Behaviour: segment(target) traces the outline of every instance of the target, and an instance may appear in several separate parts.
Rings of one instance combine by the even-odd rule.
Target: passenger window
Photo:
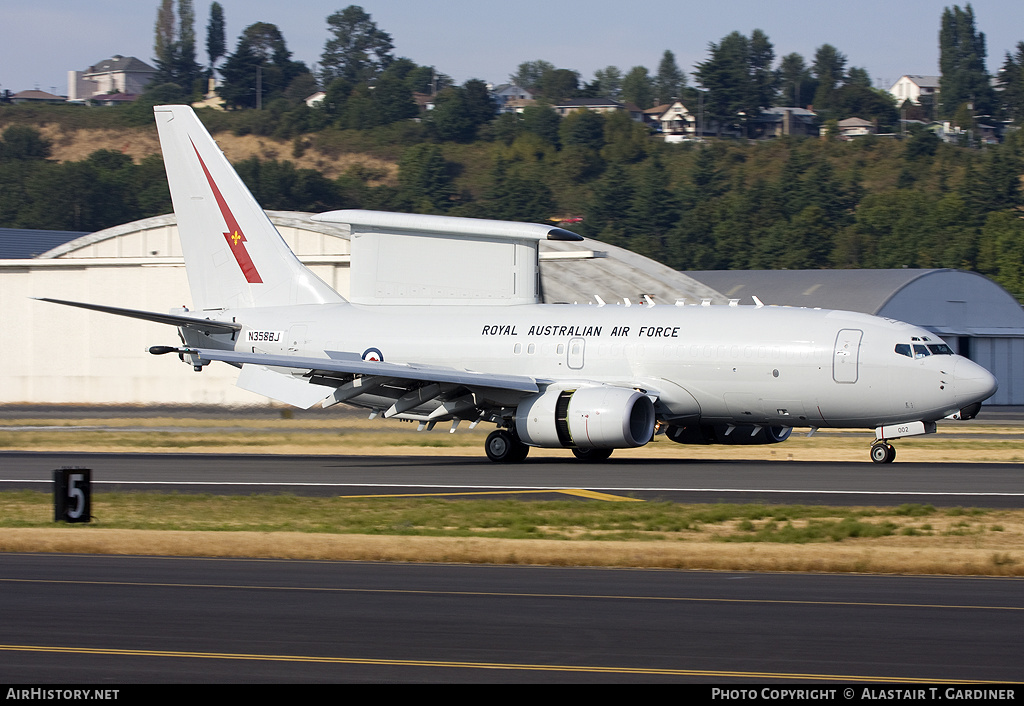
[[[909,357],[913,357],[911,350],[910,344],[896,344],[895,349],[895,353]]]
[[[931,355],[926,346],[918,344],[914,344],[913,348],[914,350],[914,358],[922,358]]]

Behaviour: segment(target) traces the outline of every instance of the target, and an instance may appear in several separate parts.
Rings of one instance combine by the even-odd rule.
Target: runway
[[[1020,579],[763,574],[641,570],[195,559],[13,554],[0,556],[0,653],[0,681],[10,684],[55,684],[363,682],[623,683],[668,682],[726,683],[883,682],[944,684],[972,681],[1008,682],[1024,680],[1024,586]]]
[[[868,462],[702,461],[655,460],[631,461],[613,459],[601,464],[581,464],[571,460],[532,460],[516,465],[500,465],[479,458],[422,456],[287,456],[219,454],[115,454],[0,452],[0,489],[31,488],[49,490],[53,470],[65,466],[91,467],[95,493],[107,490],[144,490],[224,494],[287,493],[300,495],[461,494],[531,491],[529,499],[564,497],[564,490],[582,489],[649,500],[695,503],[748,503],[897,506],[905,503],[996,508],[1024,508],[1024,467],[1019,464],[899,463],[882,466]]]

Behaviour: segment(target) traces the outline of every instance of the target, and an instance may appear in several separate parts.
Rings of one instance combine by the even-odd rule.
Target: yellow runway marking
[[[0,651],[6,651],[109,656],[123,656],[289,662],[389,666],[559,672],[624,674],[659,676],[802,680],[828,680],[862,682],[955,684],[1008,683],[1001,682],[954,679],[823,674],[756,672],[628,667],[610,667],[575,665],[458,662],[430,660],[404,660],[315,656],[173,651],[64,647],[25,645],[0,645]]]
[[[98,581],[42,579],[0,578],[0,583],[17,583],[138,587],[235,589],[241,590],[297,591],[347,593],[362,593],[496,597],[517,598],[562,598],[598,600],[654,601],[688,603],[723,603],[825,607],[839,606],[850,607],[915,608],[936,609],[1024,611],[1024,606],[978,605],[838,601],[823,601],[697,597],[591,594],[531,593],[368,588],[323,587],[309,586],[269,586],[234,584],[204,584],[157,582]]]
[[[470,492],[424,493],[392,494],[357,495],[337,496],[346,499],[373,498],[391,498],[434,497],[463,496],[508,495],[535,494],[564,494],[593,499],[616,502],[646,502],[640,499],[623,497],[615,495],[582,489],[541,489],[537,490],[474,491]]]

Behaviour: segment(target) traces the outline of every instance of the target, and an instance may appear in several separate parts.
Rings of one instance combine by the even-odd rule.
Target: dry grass
[[[119,519],[120,527],[102,521],[89,526],[53,528],[47,499],[22,506],[8,495],[1,500],[0,519],[11,526],[0,530],[0,551],[34,551],[265,557],[306,559],[498,563],[747,570],[986,575],[1024,576],[1024,511],[931,511],[919,516],[914,513],[874,510],[866,521],[873,526],[892,526],[880,536],[845,536],[838,540],[808,538],[811,530],[850,521],[849,510],[800,514],[702,519],[696,526],[611,528],[576,525],[567,520],[531,519],[527,538],[518,538],[479,520],[453,527],[417,520],[392,520],[379,527],[320,527],[316,512],[332,517],[357,515],[365,509],[300,510],[315,499],[297,499],[287,518],[259,526],[223,517],[210,506],[170,514],[121,505],[115,512],[104,508],[103,493],[94,497],[94,516]],[[42,451],[124,451],[302,454],[480,456],[487,429],[416,433],[410,424],[341,416],[309,419],[239,418],[198,419],[158,418],[31,419],[5,420],[0,427],[0,448]],[[765,446],[680,446],[660,437],[642,449],[617,451],[615,459],[671,458],[740,460],[865,461],[872,435],[822,432],[809,439],[797,432],[784,444]],[[898,441],[899,461],[1019,461],[1024,458],[1024,443],[1015,427],[950,427],[933,436]],[[531,459],[566,457],[568,451],[533,449]],[[421,536],[458,530],[473,536]],[[160,527],[146,523],[155,513],[167,521]],[[264,517],[250,508],[241,517]],[[580,509],[606,507],[577,502]]]
[[[454,435],[442,424],[430,432],[416,432],[414,425],[391,420],[372,420],[342,416],[312,419],[266,419],[108,418],[66,420],[22,419],[0,423],[0,449],[75,452],[204,452],[282,454],[408,455],[481,456],[484,439],[492,427],[484,424],[471,431],[465,422]],[[771,461],[865,461],[873,433],[847,433],[820,431],[809,439],[802,430],[797,430],[782,444],[755,446],[682,446],[661,437],[641,449],[616,450],[615,459],[709,459]],[[899,462],[1024,462],[1024,438],[1017,427],[971,426],[969,438],[950,438],[966,428],[949,425],[933,435],[896,441]],[[559,450],[531,449],[530,458],[567,458],[571,452]]]
[[[87,528],[35,529],[0,529],[0,552],[100,553],[105,554],[271,558],[330,560],[521,564],[563,566],[595,566],[748,571],[794,571],[923,574],[1024,576],[1024,547],[1018,544],[1014,551],[984,547],[938,547],[889,545],[875,543],[818,545],[723,544],[715,542],[698,542],[560,541],[435,537],[397,537],[366,535],[341,535],[277,532],[205,532],[134,530],[107,530]]]
[[[725,505],[683,505],[672,503],[600,503],[575,501],[445,500],[434,498],[312,498],[288,496],[182,496],[147,493],[103,493],[93,496],[93,525],[53,526],[48,494],[27,492],[0,494],[4,527],[0,529],[0,551],[387,561],[528,564],[757,571],[787,571],[1024,576],[1024,510],[970,510],[913,505],[896,508],[826,508],[806,506]]]
[[[238,136],[226,132],[217,134],[216,141],[231,162],[239,162],[254,156],[264,159],[274,159],[293,162],[297,168],[315,169],[328,179],[334,179],[356,164],[365,167],[369,173],[384,175],[370,185],[397,184],[397,164],[370,155],[351,153],[330,157],[308,148],[300,158],[293,157],[292,142],[251,135]],[[161,153],[156,130],[117,130],[83,129],[63,130],[59,124],[52,123],[39,128],[44,137],[53,141],[53,157],[59,161],[81,161],[97,150],[105,149],[128,154],[136,163],[148,156]]]

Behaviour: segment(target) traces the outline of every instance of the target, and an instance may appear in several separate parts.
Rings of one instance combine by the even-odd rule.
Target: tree
[[[154,77],[152,84],[174,83],[182,87],[188,94],[196,89],[196,80],[201,77],[202,70],[195,60],[194,8],[191,0],[178,0],[177,23],[175,19],[173,0],[162,0],[157,15],[154,50],[157,73]]]
[[[603,69],[596,70],[594,75],[595,79],[594,84],[597,90],[597,94],[609,97],[614,99],[620,96],[623,78],[620,70],[616,67],[611,65]]]
[[[577,91],[579,84],[579,73],[569,69],[551,69],[543,73],[536,86],[540,95],[556,102],[572,96]]]
[[[304,63],[292,61],[284,39],[276,25],[261,22],[251,25],[245,29],[240,37],[235,51],[221,67],[223,82],[217,92],[231,108],[251,108],[268,103],[276,98],[283,97],[285,91],[298,75],[309,72]]]
[[[774,105],[777,87],[776,77],[772,67],[774,60],[774,49],[766,34],[761,29],[756,29],[752,32],[749,44],[748,65],[748,72],[751,86],[750,107],[759,114],[764,109]],[[748,119],[753,117],[755,113],[748,113]]]
[[[446,211],[450,206],[454,191],[447,164],[443,158],[440,148],[434,144],[424,143],[407,148],[399,164],[398,180],[399,184],[399,197],[404,200],[414,212],[425,213],[438,213]]]
[[[1003,114],[1008,118],[1019,124],[1024,120],[1024,42],[1018,42],[1014,55],[1006,52],[1004,64],[997,78],[997,82],[1000,88],[1000,96]]]
[[[217,60],[224,56],[227,49],[226,44],[224,11],[219,2],[213,2],[210,7],[210,15],[207,27],[206,49],[209,60],[209,73],[212,77]]]
[[[943,12],[939,37],[940,55],[939,63],[940,73],[939,91],[940,113],[945,118],[952,117],[961,105],[968,104],[976,115],[990,115],[994,106],[993,95],[985,66],[986,54],[985,34],[975,31],[975,21],[972,7],[969,3],[964,10],[954,4],[952,9],[947,7]]]
[[[649,75],[646,67],[640,66],[634,66],[622,80],[621,99],[630,102],[643,109],[653,107],[655,95],[653,82]]]
[[[430,121],[441,140],[468,142],[476,138],[477,132],[481,126],[495,117],[494,108],[484,83],[476,79],[471,79],[462,87],[449,87],[439,93],[435,102],[435,107],[430,113]]]
[[[158,84],[170,83],[174,82],[175,28],[175,18],[173,6],[173,0],[162,0],[157,12],[157,16],[155,28],[155,42],[154,47],[155,63],[157,70],[153,83]]]
[[[196,61],[195,14],[192,0],[178,0],[178,39],[175,55],[175,74],[176,80],[188,93],[196,90],[198,81],[202,75],[202,68]],[[201,86],[198,92],[203,92]]]
[[[681,93],[686,83],[686,76],[678,67],[674,54],[666,49],[661,60],[654,82],[655,102],[659,105],[667,104],[681,97]]]
[[[797,53],[791,53],[782,58],[776,77],[781,104],[805,108],[812,103],[816,87],[816,83],[802,56]]]
[[[545,105],[531,105],[524,109],[522,115],[522,126],[523,132],[539,136],[553,146],[559,146],[559,126],[562,119],[554,109]]]
[[[390,34],[378,28],[369,15],[360,6],[352,5],[329,16],[327,22],[332,37],[327,41],[321,58],[320,81],[323,86],[339,77],[353,82],[366,81],[379,75],[394,59],[392,52],[393,46]]]
[[[816,50],[814,62],[811,69],[813,75],[817,82],[813,103],[815,110],[819,112],[832,110],[833,95],[843,82],[847,58],[832,45],[824,44]]]
[[[532,90],[539,90],[539,86],[541,79],[545,73],[555,70],[554,65],[549,62],[541,60],[522,62],[517,68],[516,73],[509,76],[510,81],[515,85]]]
[[[698,65],[695,75],[708,93],[705,109],[711,118],[718,123],[719,128],[748,124],[754,118],[773,103],[775,81],[771,66],[774,56],[773,48],[766,35],[761,30],[755,30],[750,39],[737,32],[733,32],[716,44],[712,43],[709,48],[710,58]]]
[[[4,130],[0,144],[0,162],[11,160],[24,161],[45,161],[51,156],[51,142],[42,136],[40,132],[34,128],[26,125],[12,125]]]
[[[563,119],[559,128],[560,141],[563,147],[572,145],[586,148],[595,151],[600,151],[604,146],[604,132],[605,122],[603,116],[588,110],[575,110]]]

